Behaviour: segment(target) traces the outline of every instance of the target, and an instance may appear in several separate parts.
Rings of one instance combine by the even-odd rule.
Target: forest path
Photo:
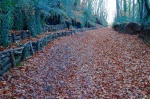
[[[4,81],[0,82],[0,98],[8,99],[12,98],[29,99],[105,99],[127,99],[132,98],[139,99],[146,98],[150,97],[150,48],[146,45],[139,39],[135,36],[131,36],[127,34],[120,34],[116,32],[109,28],[97,28],[99,29],[84,31],[86,32],[78,32],[77,34],[65,37],[62,37],[56,40],[52,41],[49,45],[29,59],[24,63],[25,66],[18,67],[14,68],[7,73]]]

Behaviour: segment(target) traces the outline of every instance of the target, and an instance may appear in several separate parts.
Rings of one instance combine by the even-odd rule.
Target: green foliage
[[[123,23],[123,22],[127,21],[134,22],[139,22],[141,23],[149,21],[150,23],[149,16],[150,16],[149,1],[147,0],[116,0],[116,2],[117,6],[116,4],[117,13],[115,22],[119,22],[118,21]]]
[[[0,45],[8,46],[7,45],[9,44],[8,37],[9,33],[9,29],[10,29],[13,23],[13,19],[12,14],[14,3],[10,0],[2,0],[0,3],[0,31],[1,29],[0,34]]]
[[[6,45],[6,47],[9,43],[8,37],[10,29],[11,30],[30,30],[32,35],[36,37],[38,34],[42,33],[42,28],[46,23],[47,19],[52,18],[53,18],[54,22],[60,18],[59,20],[60,22],[58,23],[63,23],[64,25],[66,21],[69,21],[71,23],[73,22],[75,26],[78,24],[82,27],[91,25],[94,21],[94,17],[92,15],[92,11],[91,0],[47,0],[1,0],[0,5],[0,45]],[[82,4],[83,2],[84,4],[84,5]]]

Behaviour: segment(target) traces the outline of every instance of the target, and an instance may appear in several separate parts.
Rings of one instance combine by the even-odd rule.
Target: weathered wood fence
[[[19,31],[17,34],[13,33],[9,35],[9,39],[10,43],[13,43],[20,42],[20,41],[25,39],[31,37],[31,32],[27,30],[25,31],[24,29],[23,31]]]
[[[23,61],[34,54],[35,52],[40,50],[50,42],[53,40],[59,38],[57,37],[67,36],[72,34],[75,33],[75,30],[71,30],[73,31],[62,32],[51,34],[48,35],[40,39],[36,42],[32,42],[30,41],[23,45],[18,48],[13,49],[9,49],[2,52],[0,52],[0,75],[1,75],[5,72],[12,67],[16,66],[16,65],[22,61]],[[26,36],[23,38],[27,37],[29,36]]]
[[[21,30],[23,31],[18,31],[20,32],[16,33],[9,34],[9,42],[12,43],[20,42],[20,41],[28,38],[31,37],[31,32],[27,30]],[[42,31],[44,32],[42,33],[48,32],[61,30],[66,28],[66,26],[62,24],[58,24],[60,25],[46,25],[44,26]],[[0,46],[2,46],[1,43]]]

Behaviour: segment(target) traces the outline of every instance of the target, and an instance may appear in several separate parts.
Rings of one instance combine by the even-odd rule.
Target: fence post
[[[21,40],[25,39],[24,38],[23,33],[23,31],[19,31]]]
[[[11,49],[10,52],[10,56],[12,63],[13,67],[15,67],[16,66],[14,54],[13,49]]]
[[[31,31],[27,30],[25,31],[29,33],[29,39],[31,36]]]
[[[40,49],[40,41],[38,39],[37,44],[37,48],[39,52]]]
[[[15,40],[15,34],[13,32],[12,37],[12,41],[14,44]]]
[[[33,56],[34,52],[33,47],[31,41],[30,44],[32,54]]]
[[[27,44],[30,42],[28,42],[24,44],[24,48],[22,52],[22,56],[21,61],[23,61],[28,57],[29,57],[27,50],[27,48],[29,48],[31,46],[27,47]]]

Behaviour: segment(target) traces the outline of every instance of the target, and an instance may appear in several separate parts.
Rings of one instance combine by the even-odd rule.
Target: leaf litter
[[[6,73],[5,72],[4,77],[0,84],[0,98],[5,99],[68,99],[129,99],[127,98],[136,99],[149,99],[150,95],[150,48],[139,39],[138,40],[137,35],[133,36],[126,34],[120,34],[110,28],[98,28],[98,29],[79,32],[75,35],[60,38],[49,43],[43,50],[38,52],[34,55],[21,64],[23,65],[19,67],[15,67]]]

